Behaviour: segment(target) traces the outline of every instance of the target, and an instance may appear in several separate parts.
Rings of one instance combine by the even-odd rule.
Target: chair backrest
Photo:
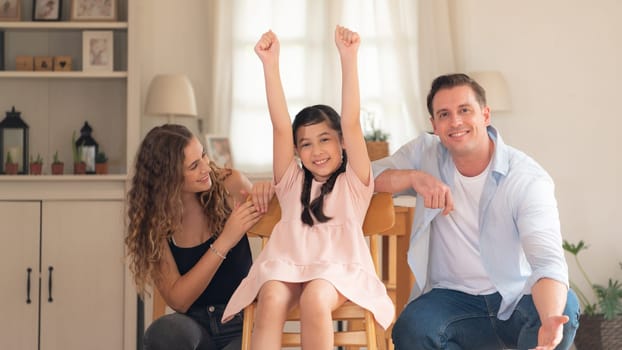
[[[362,228],[365,235],[370,236],[384,232],[392,228],[395,222],[395,213],[393,203],[392,194],[380,192],[373,195],[364,220]],[[249,236],[264,237],[269,237],[274,227],[281,217],[281,209],[278,200],[275,195],[269,204],[268,210],[264,216],[247,232]]]
[[[392,228],[395,223],[395,214],[392,196],[390,193],[378,192],[373,195],[362,226],[363,232],[366,236],[373,236],[384,232]],[[247,233],[250,237],[262,237],[262,248],[266,245],[274,227],[281,217],[281,209],[277,198],[275,195],[269,204],[268,211]],[[379,248],[376,237],[370,237],[370,251],[377,274],[380,275],[381,272]]]

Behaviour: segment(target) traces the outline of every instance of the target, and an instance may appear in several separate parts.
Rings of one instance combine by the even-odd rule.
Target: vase
[[[5,173],[8,175],[16,175],[18,172],[18,163],[6,163],[5,166]]]
[[[41,175],[42,173],[42,163],[30,163],[30,172],[28,172],[32,175]]]
[[[51,171],[52,175],[62,175],[64,172],[64,163],[60,163],[60,162],[58,163],[52,163],[51,166]]]
[[[86,163],[84,162],[77,162],[75,163],[74,164],[74,174],[78,174],[76,175],[82,174],[86,174]]]
[[[384,141],[367,141],[366,144],[369,157],[371,161],[372,161],[386,157],[389,155],[389,151],[388,142]]]
[[[581,315],[579,321],[579,326],[574,341],[577,350],[605,350],[622,349],[622,316],[618,316],[612,320],[605,320],[602,315]]]
[[[98,174],[108,174],[108,163],[106,162],[104,163],[95,163],[95,173]]]

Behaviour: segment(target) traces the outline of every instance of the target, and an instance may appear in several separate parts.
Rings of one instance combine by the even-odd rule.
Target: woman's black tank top
[[[237,245],[232,248],[229,252],[209,284],[197,300],[193,303],[192,307],[204,307],[209,305],[226,304],[235,290],[243,279],[247,275],[252,263],[252,257],[248,239],[245,234]],[[214,254],[208,251],[210,246],[216,238],[212,237],[207,241],[195,247],[185,248],[178,247],[169,239],[169,245],[180,274],[183,275],[191,269],[200,259],[205,253]]]

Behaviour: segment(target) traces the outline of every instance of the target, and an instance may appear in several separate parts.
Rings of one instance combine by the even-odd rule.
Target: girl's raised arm
[[[280,76],[279,63],[279,57],[280,45],[277,36],[271,30],[262,35],[255,47],[255,51],[261,60],[263,65],[267,100],[271,119],[273,127],[273,174],[275,182],[279,183],[286,170],[294,156],[295,147],[294,149],[291,121],[288,111]]]
[[[357,56],[360,40],[358,33],[351,31],[345,27],[337,26],[335,30],[335,42],[339,52],[340,56],[342,71],[342,111],[341,111],[343,138],[350,165],[361,181],[367,185],[370,180],[370,162],[360,122],[360,98],[357,61]]]

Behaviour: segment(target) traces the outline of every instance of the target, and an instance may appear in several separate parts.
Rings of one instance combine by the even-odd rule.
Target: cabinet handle
[[[52,291],[52,278],[53,266],[49,266],[48,269],[49,273],[48,286],[48,292],[49,296],[48,298],[48,302],[53,302]]]
[[[31,276],[32,268],[28,267],[27,270],[27,296],[26,303],[29,304],[31,303],[30,293],[31,285]]]

